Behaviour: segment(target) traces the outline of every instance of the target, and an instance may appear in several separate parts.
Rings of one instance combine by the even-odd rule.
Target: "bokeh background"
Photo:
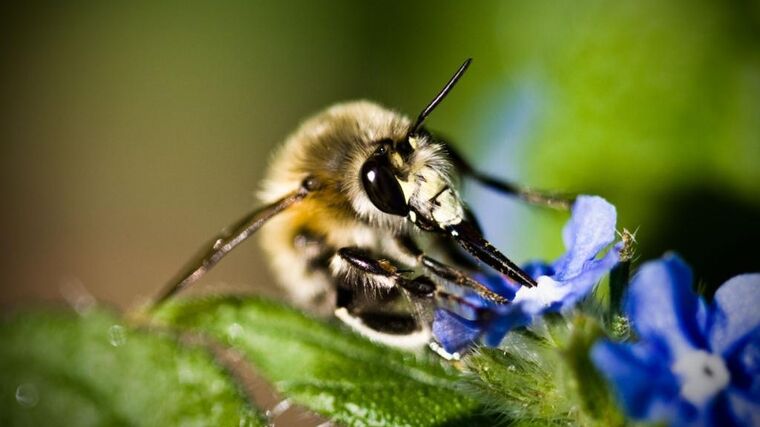
[[[679,251],[694,266],[701,283],[712,287],[735,273],[760,269],[760,6],[754,1],[519,2],[316,2],[305,0],[285,2],[35,2],[3,8],[0,14],[0,123],[2,208],[0,212],[0,307],[59,300],[63,294],[83,287],[99,299],[125,308],[151,295],[213,234],[256,204],[253,196],[271,151],[303,118],[337,101],[366,97],[415,116],[466,56],[475,58],[469,73],[428,122],[484,170],[537,187],[602,195],[618,206],[621,227],[637,231],[641,259],[655,257],[670,249]],[[567,216],[521,205],[467,184],[467,193],[493,241],[514,259],[553,258],[561,252],[560,228]],[[203,281],[196,292],[251,292],[278,295],[257,244],[247,244],[233,253]]]

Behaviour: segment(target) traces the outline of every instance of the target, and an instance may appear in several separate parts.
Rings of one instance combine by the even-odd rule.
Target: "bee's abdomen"
[[[325,237],[307,228],[298,229],[293,238],[293,243],[295,250],[301,252],[306,262],[307,271],[312,272],[325,271],[329,267],[330,259],[334,254],[335,250],[327,244]]]
[[[305,227],[299,219],[297,208],[292,211],[284,213],[279,217],[275,218],[260,230],[261,237],[260,244],[267,255],[270,266],[278,283],[286,292],[289,299],[298,306],[314,311],[320,314],[330,314],[334,308],[334,296],[330,286],[329,277],[319,267],[324,257],[329,259],[330,251],[324,244],[324,236],[316,231]]]

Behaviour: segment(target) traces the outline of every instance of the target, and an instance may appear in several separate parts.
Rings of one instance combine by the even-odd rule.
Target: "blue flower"
[[[640,420],[664,422],[677,426],[692,425],[707,426],[760,425],[760,273],[737,276],[724,283],[715,294],[713,302],[709,306],[692,291],[692,272],[677,256],[667,255],[663,259],[644,264],[633,280],[624,300],[624,310],[638,338],[637,343],[598,342],[592,349],[591,356],[596,366],[612,384],[622,405],[629,416]]]
[[[530,324],[535,317],[547,312],[566,311],[587,295],[599,281],[619,261],[621,244],[616,245],[600,257],[615,239],[616,212],[613,206],[600,197],[592,196],[579,196],[572,209],[572,217],[563,230],[563,237],[567,252],[554,263],[532,262],[523,268],[536,280],[538,285],[532,288],[516,286],[501,275],[483,276],[477,278],[488,288],[509,300],[511,304],[499,305],[485,301],[473,292],[465,292],[461,302],[436,310],[433,326],[433,334],[442,347],[449,353],[457,352],[482,339],[486,345],[497,346],[509,330]]]

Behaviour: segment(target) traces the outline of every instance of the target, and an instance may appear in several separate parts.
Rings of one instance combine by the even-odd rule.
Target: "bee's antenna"
[[[435,97],[423,110],[418,116],[416,121],[408,133],[410,135],[417,133],[426,118],[448,94],[467,69],[472,61],[472,58],[467,58],[440,92]]]

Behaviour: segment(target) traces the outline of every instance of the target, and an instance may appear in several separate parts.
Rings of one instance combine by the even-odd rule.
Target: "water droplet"
[[[229,339],[233,341],[238,339],[239,338],[243,335],[244,331],[243,327],[238,323],[234,323],[230,324],[227,329],[227,333],[229,337]]]
[[[117,347],[121,346],[125,344],[127,339],[125,330],[123,326],[117,324],[113,324],[109,329],[108,334],[109,340],[112,346]]]
[[[35,385],[31,383],[23,383],[17,387],[15,395],[17,403],[21,406],[29,408],[36,406],[39,401],[39,396],[38,391]]]
[[[514,365],[510,365],[506,368],[511,372],[515,372],[516,370],[516,366]]]

